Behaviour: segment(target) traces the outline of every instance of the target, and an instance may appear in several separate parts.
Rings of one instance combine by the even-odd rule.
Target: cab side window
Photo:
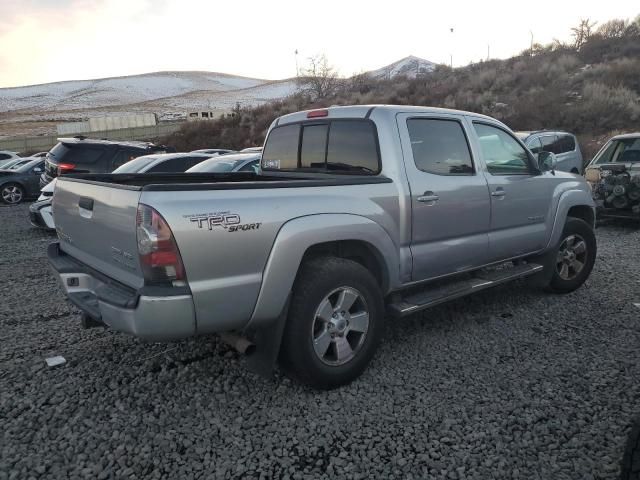
[[[485,124],[474,122],[474,127],[477,134],[481,150],[489,173],[493,175],[518,175],[531,174],[531,169],[529,161],[529,156],[526,149],[507,132],[499,128]]]

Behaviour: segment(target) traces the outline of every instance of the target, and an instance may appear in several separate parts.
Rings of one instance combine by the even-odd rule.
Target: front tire
[[[0,199],[3,203],[11,205],[20,203],[24,198],[24,189],[20,185],[13,183],[8,183],[0,187]]]
[[[584,220],[572,217],[568,217],[559,243],[554,252],[551,264],[553,269],[553,273],[547,289],[555,293],[569,293],[580,287],[586,280],[590,274],[596,259],[597,245],[594,231]]]
[[[302,266],[295,283],[283,338],[281,359],[285,371],[302,382],[319,389],[331,389],[351,382],[365,370],[377,349],[383,331],[384,309],[382,294],[376,280],[368,270],[357,262],[341,258],[322,257],[305,262]]]

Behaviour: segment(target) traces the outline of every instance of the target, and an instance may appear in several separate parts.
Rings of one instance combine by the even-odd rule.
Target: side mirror
[[[544,172],[545,171],[555,171],[557,164],[557,160],[555,154],[550,152],[542,151],[537,154],[538,165],[540,170]]]

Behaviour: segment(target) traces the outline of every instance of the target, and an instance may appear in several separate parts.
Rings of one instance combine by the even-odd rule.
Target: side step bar
[[[387,309],[392,317],[403,317],[436,305],[505,283],[516,279],[526,277],[542,271],[543,265],[528,263],[491,271],[480,271],[471,278],[450,282],[444,285],[427,287],[424,291],[412,294],[403,298],[397,302],[389,304]]]

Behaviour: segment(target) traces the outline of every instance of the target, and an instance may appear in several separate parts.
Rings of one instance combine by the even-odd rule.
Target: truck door
[[[490,198],[485,177],[477,170],[468,140],[468,134],[462,116],[443,114],[438,115],[422,114],[399,114],[397,118],[401,139],[405,165],[411,192],[412,225],[411,246],[413,260],[412,279],[417,281],[465,270],[485,264],[488,257],[488,231],[490,223]]]
[[[485,173],[491,196],[491,222],[489,240],[491,261],[504,260],[540,250],[546,245],[548,224],[552,218],[550,214],[553,192],[557,182],[552,181],[548,175],[541,175],[527,151],[513,135],[498,125],[473,120],[473,127],[477,135],[478,149],[483,157]]]

